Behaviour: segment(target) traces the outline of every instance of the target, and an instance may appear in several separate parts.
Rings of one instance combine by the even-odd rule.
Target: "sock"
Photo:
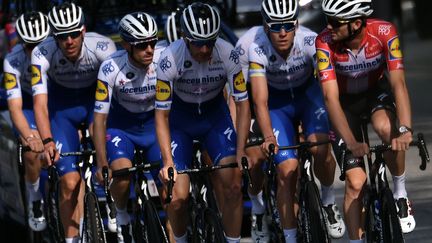
[[[240,237],[236,237],[236,238],[226,236],[225,238],[226,238],[227,243],[239,243],[240,241]]]
[[[364,239],[359,239],[357,240],[349,240],[349,243],[364,243]]]
[[[39,189],[40,179],[38,178],[35,183],[26,182],[26,187],[28,194],[28,202],[31,202],[36,201],[42,199],[41,193],[40,193]]]
[[[188,243],[187,238],[187,232],[182,236],[178,237],[174,235],[174,239],[176,243]]]
[[[393,195],[394,199],[397,199],[403,197],[407,198],[407,194],[405,186],[405,179],[406,181],[405,171],[402,175],[398,176],[392,176],[393,180],[394,190]]]
[[[252,210],[252,214],[264,214],[265,210],[265,208],[263,198],[262,196],[263,192],[261,191],[256,195],[252,195],[248,192],[249,197],[252,205],[251,212]]]
[[[120,209],[116,207],[116,213],[117,211],[116,218],[117,221],[116,221],[118,225],[125,225],[129,224],[130,220],[130,217],[128,213],[126,208],[122,209]]]
[[[327,186],[325,186],[321,184],[321,195],[323,206],[327,206],[335,203],[335,198],[334,189],[333,185]]]
[[[286,243],[297,243],[297,229],[295,228],[291,228],[293,229],[285,229],[283,230],[284,234],[285,240]]]

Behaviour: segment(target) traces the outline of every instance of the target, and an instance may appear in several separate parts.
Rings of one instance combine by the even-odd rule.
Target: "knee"
[[[391,133],[392,131],[392,127],[389,121],[376,121],[374,125],[374,129],[379,136],[380,138],[384,140],[384,142],[390,142]]]
[[[225,187],[224,192],[224,196],[225,200],[230,201],[237,201],[241,199],[242,198],[241,183],[239,182],[234,182]]]
[[[348,178],[346,182],[346,195],[351,198],[354,199],[355,199],[359,198],[361,193],[362,193],[364,185],[366,181],[366,179],[362,177],[358,177],[354,178]]]
[[[81,179],[78,173],[68,173],[61,178],[61,192],[62,196],[66,199],[71,199],[75,194],[78,195],[81,183]]]
[[[186,210],[187,206],[187,198],[186,198],[180,197],[182,198],[175,198],[170,202],[169,207],[172,211],[182,211]]]

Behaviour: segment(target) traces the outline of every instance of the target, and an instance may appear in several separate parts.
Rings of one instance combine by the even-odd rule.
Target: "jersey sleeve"
[[[336,80],[336,75],[333,62],[331,56],[332,58],[332,52],[330,47],[329,46],[327,40],[331,37],[325,32],[318,35],[315,42],[316,50],[316,59],[318,74],[319,78],[322,83],[332,80]]]
[[[381,40],[384,46],[384,54],[386,57],[386,62],[388,71],[399,70],[404,70],[403,60],[403,56],[398,35],[396,28],[393,24],[386,22],[377,25],[377,35]]]
[[[240,39],[237,43],[235,49],[235,50],[239,56],[239,62],[242,69],[243,74],[246,81],[248,80],[249,65],[248,64],[248,47],[245,46],[244,43],[241,42],[242,39]]]
[[[50,65],[49,54],[46,47],[42,45],[38,45],[33,49],[31,57],[31,80],[32,92],[33,96],[41,94],[48,94],[47,85],[48,75],[47,73],[49,69]]]
[[[102,63],[99,69],[96,89],[95,96],[95,103],[94,112],[98,113],[107,114],[109,113],[110,106],[112,97],[113,89],[115,82],[115,75],[117,67],[112,63],[114,63],[112,59],[109,59]]]
[[[98,40],[96,44],[96,53],[97,57],[101,62],[106,60],[109,56],[115,52],[116,52],[117,49],[114,42],[111,39],[107,38],[103,38],[102,40]]]
[[[173,96],[173,82],[176,78],[176,72],[177,68],[170,48],[167,48],[161,53],[158,64],[157,71],[156,96],[155,105],[155,109],[164,110],[170,110]]]
[[[243,73],[241,65],[239,65],[240,60],[239,59],[239,54],[231,45],[222,46],[228,50],[231,49],[231,51],[225,53],[229,53],[229,57],[222,57],[225,61],[224,63],[227,74],[227,79],[230,90],[230,93],[236,102],[244,101],[248,99],[248,95],[246,86],[246,82]]]
[[[265,77],[266,75],[266,68],[265,68],[267,64],[265,56],[266,56],[265,49],[260,44],[256,43],[252,43],[248,50],[249,60],[248,59],[249,67],[249,77]]]
[[[4,70],[3,82],[6,92],[7,96],[7,100],[21,98],[22,96],[20,81],[21,74],[17,68],[12,66],[7,57],[4,60],[3,68]]]

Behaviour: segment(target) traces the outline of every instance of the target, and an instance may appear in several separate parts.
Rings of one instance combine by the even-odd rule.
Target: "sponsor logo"
[[[34,52],[34,55],[39,59],[43,56],[47,55],[48,53],[48,51],[44,48],[46,47],[42,46]]]
[[[252,62],[249,64],[249,68],[252,70],[260,70],[264,68],[262,65],[257,63]]]
[[[134,78],[135,76],[135,74],[131,72],[128,72],[126,75],[127,78],[130,79]]]
[[[170,85],[168,81],[161,80],[157,80],[156,89],[156,100],[159,101],[167,101],[171,99],[171,89]]]
[[[105,41],[98,41],[96,45],[96,49],[100,49],[101,51],[105,51],[109,48],[108,47],[109,42]]]
[[[41,69],[40,65],[31,65],[31,83],[32,86],[43,83],[42,82],[41,73]]]
[[[105,76],[106,76],[115,70],[114,66],[111,63],[111,61],[109,62],[102,67],[102,71]]]
[[[109,97],[108,90],[108,85],[106,82],[99,80],[97,80],[97,85],[95,98],[97,101],[101,101],[104,102],[108,101]]]
[[[15,88],[17,87],[17,83],[16,76],[14,74],[5,72],[7,73],[4,73],[4,82],[6,90],[10,90]]]
[[[234,49],[237,53],[240,57],[241,56],[245,54],[245,50],[243,49],[241,45],[236,47],[234,48],[236,49]]]
[[[261,47],[256,47],[254,50],[257,54],[259,56],[265,55],[265,51],[264,51],[263,47],[259,46]]]
[[[401,50],[399,38],[397,36],[388,41],[388,45],[389,57],[390,60],[397,60],[402,58],[402,52]]]
[[[97,104],[99,105],[95,105],[95,110],[102,110],[103,108],[103,104]]]
[[[391,25],[379,25],[378,30],[378,34],[381,35],[387,35],[389,34],[391,29]]]
[[[239,64],[239,55],[238,51],[236,51],[235,49],[231,51],[229,58],[229,60],[233,61],[235,64]]]
[[[192,66],[192,62],[190,60],[186,60],[184,63],[184,68],[190,68]]]
[[[21,62],[17,59],[16,58],[14,59],[11,61],[10,60],[10,65],[16,69],[20,66],[21,66]]]
[[[225,82],[226,78],[221,74],[217,75],[219,76],[211,76],[207,75],[204,77],[199,78],[195,78],[187,79],[181,78],[176,81],[178,83],[193,84],[191,85],[200,84],[208,84],[222,81]]]
[[[315,36],[306,36],[304,39],[304,43],[305,47],[306,45],[310,46],[314,46],[315,40]]]
[[[246,84],[242,71],[239,72],[233,76],[234,89],[234,93],[240,93],[246,91]]]
[[[329,52],[328,52],[324,50],[318,49],[316,53],[317,57],[318,69],[320,71],[328,70],[332,69],[332,66],[330,62]]]
[[[373,70],[383,62],[383,60],[380,56],[376,58],[371,60],[367,60],[360,63],[347,65],[343,65],[339,63],[336,64],[335,67],[338,70],[345,71],[349,71],[368,70]]]
[[[172,65],[170,61],[169,61],[167,56],[164,57],[164,58],[160,60],[159,65],[160,69],[164,72],[170,68],[171,68]]]
[[[147,84],[146,86],[142,87],[132,87],[128,88],[125,86],[124,86],[119,90],[121,93],[132,94],[132,93],[137,94],[143,94],[156,90],[156,89],[155,85],[153,85]]]

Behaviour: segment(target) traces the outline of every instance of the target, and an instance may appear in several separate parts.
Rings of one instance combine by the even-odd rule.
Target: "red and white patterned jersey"
[[[333,80],[337,80],[340,94],[346,93],[350,94],[363,92],[374,87],[384,74],[385,71],[400,70],[404,69],[401,47],[395,26],[388,22],[376,19],[367,19],[366,32],[357,54],[353,52],[342,43],[332,43],[330,30],[326,29],[318,35],[316,40],[317,58],[317,62],[320,80],[322,83]]]

